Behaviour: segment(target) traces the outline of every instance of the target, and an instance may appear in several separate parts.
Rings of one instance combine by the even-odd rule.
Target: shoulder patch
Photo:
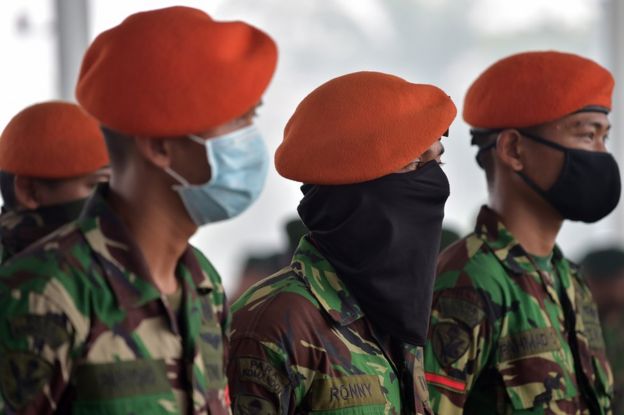
[[[47,315],[23,315],[13,318],[9,323],[12,333],[15,338],[32,337],[37,341],[41,341],[49,345],[52,349],[56,349],[64,343],[69,341],[70,336],[63,323],[62,316],[49,314]]]
[[[528,330],[500,338],[498,347],[499,359],[502,362],[509,361],[532,355],[558,350],[561,348],[558,335],[553,327],[547,328],[539,328]]]
[[[274,405],[267,400],[255,396],[245,395],[241,395],[236,398],[233,410],[234,414],[247,415],[278,415]]]
[[[452,364],[461,358],[469,348],[470,344],[470,335],[466,329],[459,324],[443,322],[433,326],[432,331],[432,345],[435,356],[443,368]]]
[[[465,323],[468,327],[473,328],[482,321],[486,314],[479,306],[471,302],[460,299],[448,297],[440,297],[436,304],[436,308],[439,312],[441,318],[451,318]]]
[[[0,361],[0,388],[7,404],[14,409],[18,410],[22,408],[35,398],[50,380],[52,375],[52,365],[42,358],[32,353],[24,352],[7,352]]]
[[[239,358],[236,360],[240,379],[243,381],[247,381],[255,383],[265,387],[268,391],[279,394],[284,388],[287,383],[286,379],[280,374],[276,368],[266,361],[254,358]]]
[[[356,375],[349,376],[320,379],[314,381],[311,386],[306,400],[308,408],[312,411],[326,411],[359,406],[378,405],[382,405],[386,403],[379,379],[376,375]]]

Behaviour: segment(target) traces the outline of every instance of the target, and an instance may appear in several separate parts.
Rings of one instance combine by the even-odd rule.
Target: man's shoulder
[[[456,242],[440,254],[438,261],[438,281],[436,285],[448,285],[449,283],[472,284],[483,287],[494,286],[508,283],[508,275],[504,267],[497,256],[484,240],[477,235],[473,233]]]
[[[219,273],[213,265],[211,261],[195,246],[191,245],[190,248],[192,252],[203,272],[212,285],[220,289],[222,288],[222,281],[221,277]]]
[[[274,274],[263,279],[252,286],[233,304],[232,309],[234,313],[241,311],[252,306],[256,309],[260,309],[265,312],[277,303],[281,304],[285,301],[302,302],[307,299],[309,301],[314,301],[314,297],[311,294],[308,286],[303,279],[298,276],[291,266],[287,266]]]
[[[21,252],[11,258],[0,266],[0,285],[13,289],[38,290],[50,285],[61,285],[67,287],[76,287],[81,284],[90,283],[88,278],[78,278],[82,274],[87,274],[92,267],[92,256],[91,249],[75,223],[70,223],[38,241]]]
[[[233,314],[232,327],[241,335],[248,332],[279,332],[287,329],[292,325],[304,324],[303,321],[322,319],[321,307],[316,298],[312,295],[306,282],[290,267],[286,267],[274,274],[262,280],[251,287],[234,303],[231,309]]]

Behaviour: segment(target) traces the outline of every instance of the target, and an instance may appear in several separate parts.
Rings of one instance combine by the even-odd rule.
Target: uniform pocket
[[[560,344],[556,331],[552,328],[540,328],[517,333],[501,338],[499,342],[497,368],[502,377],[506,392],[514,409],[542,408],[548,406],[549,402],[572,397],[576,393],[559,361],[556,354],[560,353]]]
[[[167,378],[165,362],[161,360],[142,359],[101,364],[79,364],[74,371],[76,394],[76,399],[73,406],[73,414],[125,414],[136,413],[165,414],[177,411],[177,406],[171,385]]]

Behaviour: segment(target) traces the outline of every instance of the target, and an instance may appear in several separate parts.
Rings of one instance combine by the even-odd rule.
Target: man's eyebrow
[[[608,131],[610,130],[612,125],[609,122],[605,123],[598,121],[582,121],[580,120],[576,121],[567,127],[574,129],[578,129],[590,126],[597,129],[605,129]]]

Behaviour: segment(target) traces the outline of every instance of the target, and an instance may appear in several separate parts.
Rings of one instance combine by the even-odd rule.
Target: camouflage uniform
[[[228,372],[234,413],[289,414],[307,412],[330,414],[429,414],[427,393],[422,362],[422,348],[392,343],[375,333],[360,309],[329,263],[304,236],[301,241],[290,266],[253,286],[233,306],[232,336]]]
[[[615,415],[624,414],[624,324],[624,315],[620,314],[619,318],[615,321],[608,321],[602,320],[602,324],[608,358],[613,370],[614,376],[614,392],[613,411]]]
[[[224,370],[227,318],[223,305],[225,299],[219,276],[199,251],[189,247],[180,260],[176,269],[183,295],[180,314],[175,315],[166,299],[152,283],[144,258],[104,199],[107,187],[103,185],[89,201],[81,218],[59,230],[10,260],[0,270],[0,384],[5,407],[0,413],[41,414],[54,413],[93,414],[127,414],[228,413]],[[189,404],[188,412],[178,406]]]
[[[538,268],[534,259],[528,255],[490,209],[484,207],[479,216],[475,232],[446,250],[439,259],[439,275],[436,281],[429,338],[425,351],[425,366],[433,409],[442,414],[611,414],[612,374],[606,356],[596,308],[588,288],[579,276],[574,266],[564,258],[558,248],[554,249],[551,272]]]
[[[78,217],[81,210],[84,204],[84,199],[70,203],[40,208],[36,210],[10,210],[5,212],[0,215],[0,263],[3,263],[11,257],[20,252],[33,243],[59,228],[63,225],[74,220]]]

